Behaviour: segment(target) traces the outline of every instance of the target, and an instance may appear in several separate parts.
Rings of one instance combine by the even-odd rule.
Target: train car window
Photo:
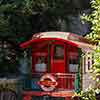
[[[84,59],[83,68],[84,66],[84,71],[85,73],[89,71],[92,66],[94,62],[94,60],[92,59],[94,59],[92,54],[89,52],[88,51],[85,55],[83,61]]]
[[[56,45],[54,49],[54,59],[64,59],[64,46],[60,45]]]
[[[69,55],[69,72],[78,72],[78,53],[76,52],[70,52]]]
[[[35,71],[38,72],[46,72],[47,71],[45,58],[44,56],[39,56],[37,59],[37,61],[35,65]]]

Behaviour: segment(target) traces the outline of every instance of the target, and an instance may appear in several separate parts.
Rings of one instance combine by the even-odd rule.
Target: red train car
[[[27,48],[31,46],[32,48],[32,67],[31,90],[25,91],[24,89],[23,96],[23,100],[32,100],[32,98],[38,100],[43,100],[41,99],[37,99],[40,97],[47,98],[45,97],[53,98],[49,100],[55,100],[54,98],[61,98],[64,100],[71,100],[71,97],[75,95],[77,100],[78,98],[75,92],[79,92],[82,88],[82,77],[81,72],[82,74],[82,69],[81,58],[82,52],[89,50],[89,51],[93,50],[95,46],[92,44],[94,43],[80,36],[67,32],[41,32],[43,33],[34,34],[31,40],[21,44],[20,46],[23,48]]]

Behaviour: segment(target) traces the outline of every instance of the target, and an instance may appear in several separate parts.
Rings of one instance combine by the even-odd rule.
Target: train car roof
[[[30,46],[34,43],[43,41],[46,40],[44,41],[53,40],[57,40],[61,41],[66,42],[74,46],[76,46],[83,49],[88,49],[92,50],[96,48],[96,44],[95,46],[96,43],[92,41],[90,41],[90,40],[78,35],[68,32],[40,32],[42,33],[38,33],[33,35],[31,40],[25,42],[20,45],[21,48],[26,48]]]

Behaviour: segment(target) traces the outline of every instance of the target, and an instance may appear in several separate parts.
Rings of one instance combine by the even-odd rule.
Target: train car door
[[[51,73],[65,73],[65,45],[57,42],[58,43],[53,44],[51,48]]]
[[[65,58],[66,60],[65,55],[65,44],[63,44],[56,42],[58,43],[53,44],[51,47],[51,73],[60,73],[64,74],[65,72]],[[58,84],[57,88],[60,89],[65,89],[66,87],[66,79],[65,78],[61,78],[60,75],[57,79]]]

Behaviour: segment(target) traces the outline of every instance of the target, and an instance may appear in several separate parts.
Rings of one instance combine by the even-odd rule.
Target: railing
[[[54,78],[55,79],[52,79],[52,76],[51,78],[51,82],[52,80],[56,79],[55,80],[57,83],[57,87],[56,85],[54,90],[57,91],[61,91],[62,89],[62,91],[66,90],[70,91],[74,90],[73,91],[75,90],[75,86],[76,74],[66,73],[49,73],[49,75],[53,76]],[[33,90],[42,90],[40,85],[42,84],[38,84],[40,81],[42,77],[43,79],[43,76],[47,77],[45,76],[48,75],[47,73],[43,74],[45,73],[35,73],[31,76],[33,76],[32,79],[32,84],[31,85]],[[43,82],[40,82],[44,84],[46,83],[47,84],[48,83],[49,85],[50,83],[50,80],[49,83],[46,81],[48,80],[45,81],[44,79]],[[53,83],[54,82],[51,83],[52,85]]]
[[[67,98],[67,100],[71,100],[71,97],[74,96],[75,96],[75,86],[76,76],[75,74],[65,73],[34,73],[32,79],[28,80],[26,78],[26,83],[29,83],[27,84],[25,84],[29,86],[24,86],[24,90],[22,94],[23,94],[23,100],[34,100],[35,98],[34,96],[38,97],[39,96],[40,98],[46,96],[55,97],[55,98],[59,97],[63,98]],[[31,82],[31,89],[29,85],[29,84]],[[45,99],[41,99],[39,100],[43,100]],[[25,88],[28,87],[29,87],[29,88]]]
[[[59,84],[58,85],[58,90],[62,89],[65,90],[70,90],[68,91],[73,90],[75,89],[75,83],[76,75],[75,74],[65,73],[57,73],[56,76]]]

